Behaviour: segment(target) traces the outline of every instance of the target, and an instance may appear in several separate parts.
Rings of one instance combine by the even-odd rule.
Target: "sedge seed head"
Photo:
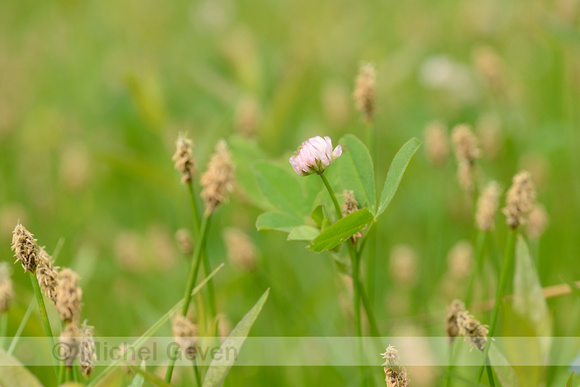
[[[219,205],[227,201],[229,196],[234,191],[235,175],[235,168],[232,160],[232,156],[228,148],[227,144],[224,140],[220,140],[216,145],[215,152],[212,156],[207,170],[202,176],[200,181],[202,188],[201,196],[205,204],[205,211],[206,215],[212,214]]]

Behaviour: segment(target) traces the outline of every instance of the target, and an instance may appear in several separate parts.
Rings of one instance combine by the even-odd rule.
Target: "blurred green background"
[[[178,131],[186,131],[195,143],[195,156],[202,171],[218,138],[251,137],[265,151],[265,158],[285,161],[300,142],[313,135],[329,135],[336,141],[347,132],[365,139],[366,129],[352,103],[353,81],[362,61],[374,62],[377,73],[376,154],[377,186],[381,187],[394,152],[411,136],[422,138],[425,125],[436,119],[451,125],[462,122],[473,124],[482,144],[481,170],[486,179],[497,179],[505,189],[518,169],[529,168],[538,188],[538,198],[550,216],[550,225],[540,241],[530,243],[544,287],[580,278],[580,185],[579,130],[580,59],[579,0],[535,1],[459,0],[427,1],[248,1],[216,0],[194,1],[21,1],[0,1],[0,232],[0,259],[11,261],[10,234],[18,219],[52,252],[61,238],[64,243],[56,264],[74,268],[82,277],[84,314],[99,336],[138,336],[182,296],[188,264],[174,242],[175,230],[192,225],[187,193],[170,161]],[[453,156],[440,168],[430,165],[422,148],[411,164],[396,197],[379,226],[373,303],[384,335],[441,336],[446,304],[463,294],[461,283],[449,289],[447,254],[459,240],[475,241],[472,200],[457,185]],[[329,257],[308,252],[300,242],[286,242],[282,232],[256,232],[257,200],[238,188],[230,203],[217,210],[208,245],[212,267],[227,260],[222,229],[235,226],[250,235],[257,248],[258,270],[248,273],[229,264],[215,277],[219,310],[236,323],[269,286],[272,294],[250,334],[257,336],[350,336],[352,324],[345,286]],[[230,385],[349,385],[354,371],[329,368],[271,368],[234,368],[229,375]],[[580,334],[579,298],[564,296],[549,300],[556,336],[574,336]],[[402,287],[389,269],[390,251],[400,243],[411,245],[417,257],[412,284]],[[32,296],[28,280],[15,265],[16,304],[10,314],[9,331],[14,333]],[[438,385],[440,369],[419,369],[410,373],[414,385]],[[24,335],[43,335],[39,318],[33,316]],[[504,217],[499,215],[494,238],[501,247],[505,237]],[[556,383],[569,373],[564,369],[547,373],[547,384]],[[44,380],[50,379],[50,368],[32,370]],[[184,385],[192,378],[185,369],[181,375]]]

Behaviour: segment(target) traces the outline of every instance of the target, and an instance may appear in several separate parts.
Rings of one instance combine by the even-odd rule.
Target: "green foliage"
[[[311,250],[315,252],[320,252],[331,249],[335,247],[342,242],[346,240],[360,231],[372,222],[374,218],[372,214],[368,209],[364,208],[348,215],[339,220],[322,232],[319,236],[314,239],[308,247]]]
[[[421,141],[416,138],[412,138],[402,146],[393,159],[381,194],[379,206],[377,210],[376,217],[380,216],[385,211],[392,200],[398,188],[402,178],[413,156],[421,145]]]
[[[502,387],[514,387],[518,386],[518,380],[515,372],[513,368],[509,362],[493,342],[488,344],[490,347],[488,355],[490,363]]]
[[[366,207],[374,214],[376,211],[376,194],[373,162],[369,153],[366,147],[355,135],[346,134],[340,141],[343,147],[343,153],[336,161],[334,165],[337,170],[342,189],[352,190],[361,208]]]
[[[2,364],[0,375],[0,386],[23,387],[42,387],[42,385],[36,377],[24,366],[16,359],[7,353],[2,349],[0,349],[0,364]]]
[[[566,384],[566,387],[573,387],[574,373],[575,372],[572,372]]]
[[[269,288],[260,298],[252,308],[233,329],[220,347],[220,351],[231,353],[233,349],[235,353],[238,354],[250,330],[261,311],[263,306],[267,299],[269,294]],[[221,386],[230,369],[236,360],[230,356],[222,356],[212,360],[203,382],[203,387],[217,387]]]
[[[259,230],[277,230],[282,231],[289,232],[296,227],[301,225],[305,221],[296,215],[272,211],[261,214],[256,221],[256,228]]]
[[[299,226],[291,230],[288,236],[288,240],[305,241],[310,241],[314,239],[320,235],[320,230],[315,227],[304,225],[303,226]]]

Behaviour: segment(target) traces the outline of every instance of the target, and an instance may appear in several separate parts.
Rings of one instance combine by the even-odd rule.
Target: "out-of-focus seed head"
[[[83,377],[89,378],[91,374],[95,367],[94,363],[96,360],[95,345],[93,335],[93,331],[94,327],[87,325],[85,321],[81,327],[80,354],[80,364]]]
[[[234,266],[244,271],[251,272],[255,269],[257,264],[256,255],[256,248],[251,238],[242,231],[236,228],[229,228],[224,231],[224,236],[227,252],[228,261]]]
[[[452,130],[452,137],[453,147],[456,158],[459,163],[464,162],[472,165],[476,159],[480,157],[480,152],[476,138],[472,132],[470,126],[466,124],[457,124]]]
[[[289,161],[295,172],[302,176],[307,176],[314,173],[320,174],[336,160],[342,153],[342,147],[338,144],[333,150],[332,145],[332,140],[327,136],[324,137],[316,136],[302,143],[292,157],[290,157]]]
[[[200,182],[203,188],[201,194],[205,204],[205,211],[206,215],[212,214],[219,205],[227,201],[229,196],[234,191],[235,174],[235,170],[231,154],[228,148],[227,144],[224,140],[220,140],[216,145],[215,152],[212,156],[208,166],[208,170],[202,175]]]
[[[494,90],[502,90],[505,86],[506,82],[502,59],[496,51],[496,50],[489,46],[479,46],[473,50],[472,55],[473,62],[476,69],[481,75],[490,87]]]
[[[12,243],[11,248],[14,252],[14,256],[17,258],[15,263],[20,261],[25,272],[27,271],[34,274],[37,266],[38,249],[37,240],[33,238],[33,234],[28,231],[22,224],[18,224],[13,231]]]
[[[237,132],[245,137],[250,138],[255,135],[260,122],[261,110],[258,101],[252,97],[244,97],[237,103],[234,119],[234,126]]]
[[[356,109],[363,114],[364,118],[368,123],[372,123],[374,119],[375,104],[376,96],[376,72],[373,64],[367,63],[361,65],[359,72],[355,80],[355,86],[353,95],[355,102]]]
[[[503,141],[504,141],[501,129],[501,122],[497,115],[491,113],[487,113],[479,117],[476,126],[477,137],[482,150],[483,156],[489,159],[496,159],[501,153],[503,149]]]
[[[463,280],[468,278],[471,272],[474,260],[473,253],[473,246],[467,241],[460,241],[451,248],[447,257],[447,261],[449,269],[449,273],[454,280]]]
[[[434,121],[426,125],[424,132],[424,138],[425,150],[428,160],[434,165],[441,165],[445,163],[449,152],[449,145],[447,127],[442,123],[438,121]]]
[[[477,201],[476,222],[478,228],[483,231],[488,231],[493,229],[496,214],[499,207],[499,200],[501,193],[501,189],[499,185],[496,181],[491,181],[486,187]]]
[[[174,339],[188,359],[193,360],[197,353],[197,344],[198,340],[197,335],[197,326],[186,317],[177,314],[173,320],[172,329]]]
[[[454,299],[447,309],[447,314],[445,322],[445,329],[448,340],[450,344],[453,342],[454,338],[460,336],[457,320],[459,313],[465,311],[465,307],[464,303],[457,299]]]
[[[44,248],[40,248],[37,264],[36,274],[42,293],[48,298],[55,302],[56,296],[56,289],[58,282],[58,267],[53,266],[53,258],[46,252]]]
[[[176,142],[176,150],[172,158],[175,164],[174,165],[175,169],[182,174],[181,182],[185,184],[191,183],[194,176],[196,172],[196,164],[192,154],[192,148],[193,144],[191,140],[187,138],[184,134],[180,134]]]
[[[396,283],[408,287],[413,287],[417,282],[418,277],[417,264],[418,259],[415,251],[411,246],[404,244],[400,244],[393,247],[390,254],[389,269],[391,276]]]
[[[531,212],[529,216],[527,227],[527,233],[530,239],[537,240],[545,231],[549,223],[549,217],[547,212],[544,206],[540,204],[536,204]]]
[[[512,184],[507,192],[506,199],[506,205],[502,211],[506,217],[506,222],[509,227],[513,229],[517,228],[520,224],[524,224],[527,216],[532,210],[535,203],[536,197],[535,188],[528,171],[522,171],[514,176]]]
[[[78,327],[76,323],[71,323],[66,325],[65,329],[64,329],[59,338],[59,351],[60,349],[59,357],[64,363],[67,368],[71,368],[75,360],[79,355],[80,343],[82,338],[82,334]]]
[[[14,298],[14,294],[13,285],[11,278],[12,271],[11,268],[7,262],[1,262],[0,265],[0,314],[1,314],[9,310]]]
[[[67,323],[78,323],[80,316],[82,294],[82,290],[78,286],[78,282],[80,278],[74,271],[68,268],[64,268],[60,273],[58,283],[56,288],[55,307],[59,313],[61,320]]]
[[[178,248],[181,253],[185,255],[190,255],[193,251],[193,240],[191,234],[186,228],[181,228],[176,231],[175,235],[175,239]]]
[[[483,325],[477,320],[471,316],[469,312],[464,310],[465,311],[459,311],[457,315],[457,325],[459,334],[467,339],[471,345],[481,351],[483,351],[487,342],[487,336],[489,331],[487,326]]]

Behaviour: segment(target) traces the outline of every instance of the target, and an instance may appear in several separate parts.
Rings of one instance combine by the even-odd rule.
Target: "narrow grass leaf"
[[[489,357],[489,361],[501,386],[508,387],[514,387],[518,386],[518,383],[515,371],[508,361],[500,351],[494,343],[489,343],[490,347],[488,355]]]
[[[251,309],[234,328],[220,347],[220,351],[229,351],[235,347],[235,354],[239,352],[251,328],[261,311],[263,306],[267,299],[269,294],[269,288]],[[212,360],[203,383],[203,387],[217,387],[222,385],[226,376],[236,359],[227,356],[223,356]]]
[[[527,245],[523,237],[518,235],[515,254],[514,290],[513,309],[517,314],[528,321],[533,328],[538,339],[543,353],[542,357],[548,352],[551,342],[550,338],[551,334],[551,319],[547,304],[539,278]]]
[[[259,230],[277,230],[287,232],[289,232],[296,227],[301,225],[306,222],[302,219],[295,215],[272,211],[259,215],[256,221],[256,228]]]
[[[343,146],[343,153],[341,157],[337,159],[335,165],[338,172],[339,178],[342,183],[343,188],[353,191],[360,207],[368,207],[373,214],[376,212],[376,192],[373,163],[369,152],[364,144],[355,135],[347,134],[340,141]]]
[[[575,372],[572,372],[566,384],[566,387],[573,387],[574,373]]]
[[[392,160],[381,195],[378,209],[376,215],[377,218],[384,212],[392,200],[399,186],[401,180],[412,158],[422,143],[420,140],[414,137],[402,146]]]
[[[290,232],[287,239],[290,241],[294,240],[295,241],[311,241],[316,238],[320,234],[320,230],[315,227],[304,225],[295,228]]]
[[[133,365],[128,365],[128,366],[131,370],[137,374],[142,376],[143,377],[143,381],[147,380],[151,385],[159,387],[170,387],[171,385],[167,383],[156,375],[141,368],[137,367]]]
[[[346,240],[361,230],[374,220],[373,214],[366,208],[364,208],[353,213],[339,220],[325,230],[317,237],[316,237],[308,247],[311,250],[315,252],[320,252],[331,249],[335,247],[342,242]]]

